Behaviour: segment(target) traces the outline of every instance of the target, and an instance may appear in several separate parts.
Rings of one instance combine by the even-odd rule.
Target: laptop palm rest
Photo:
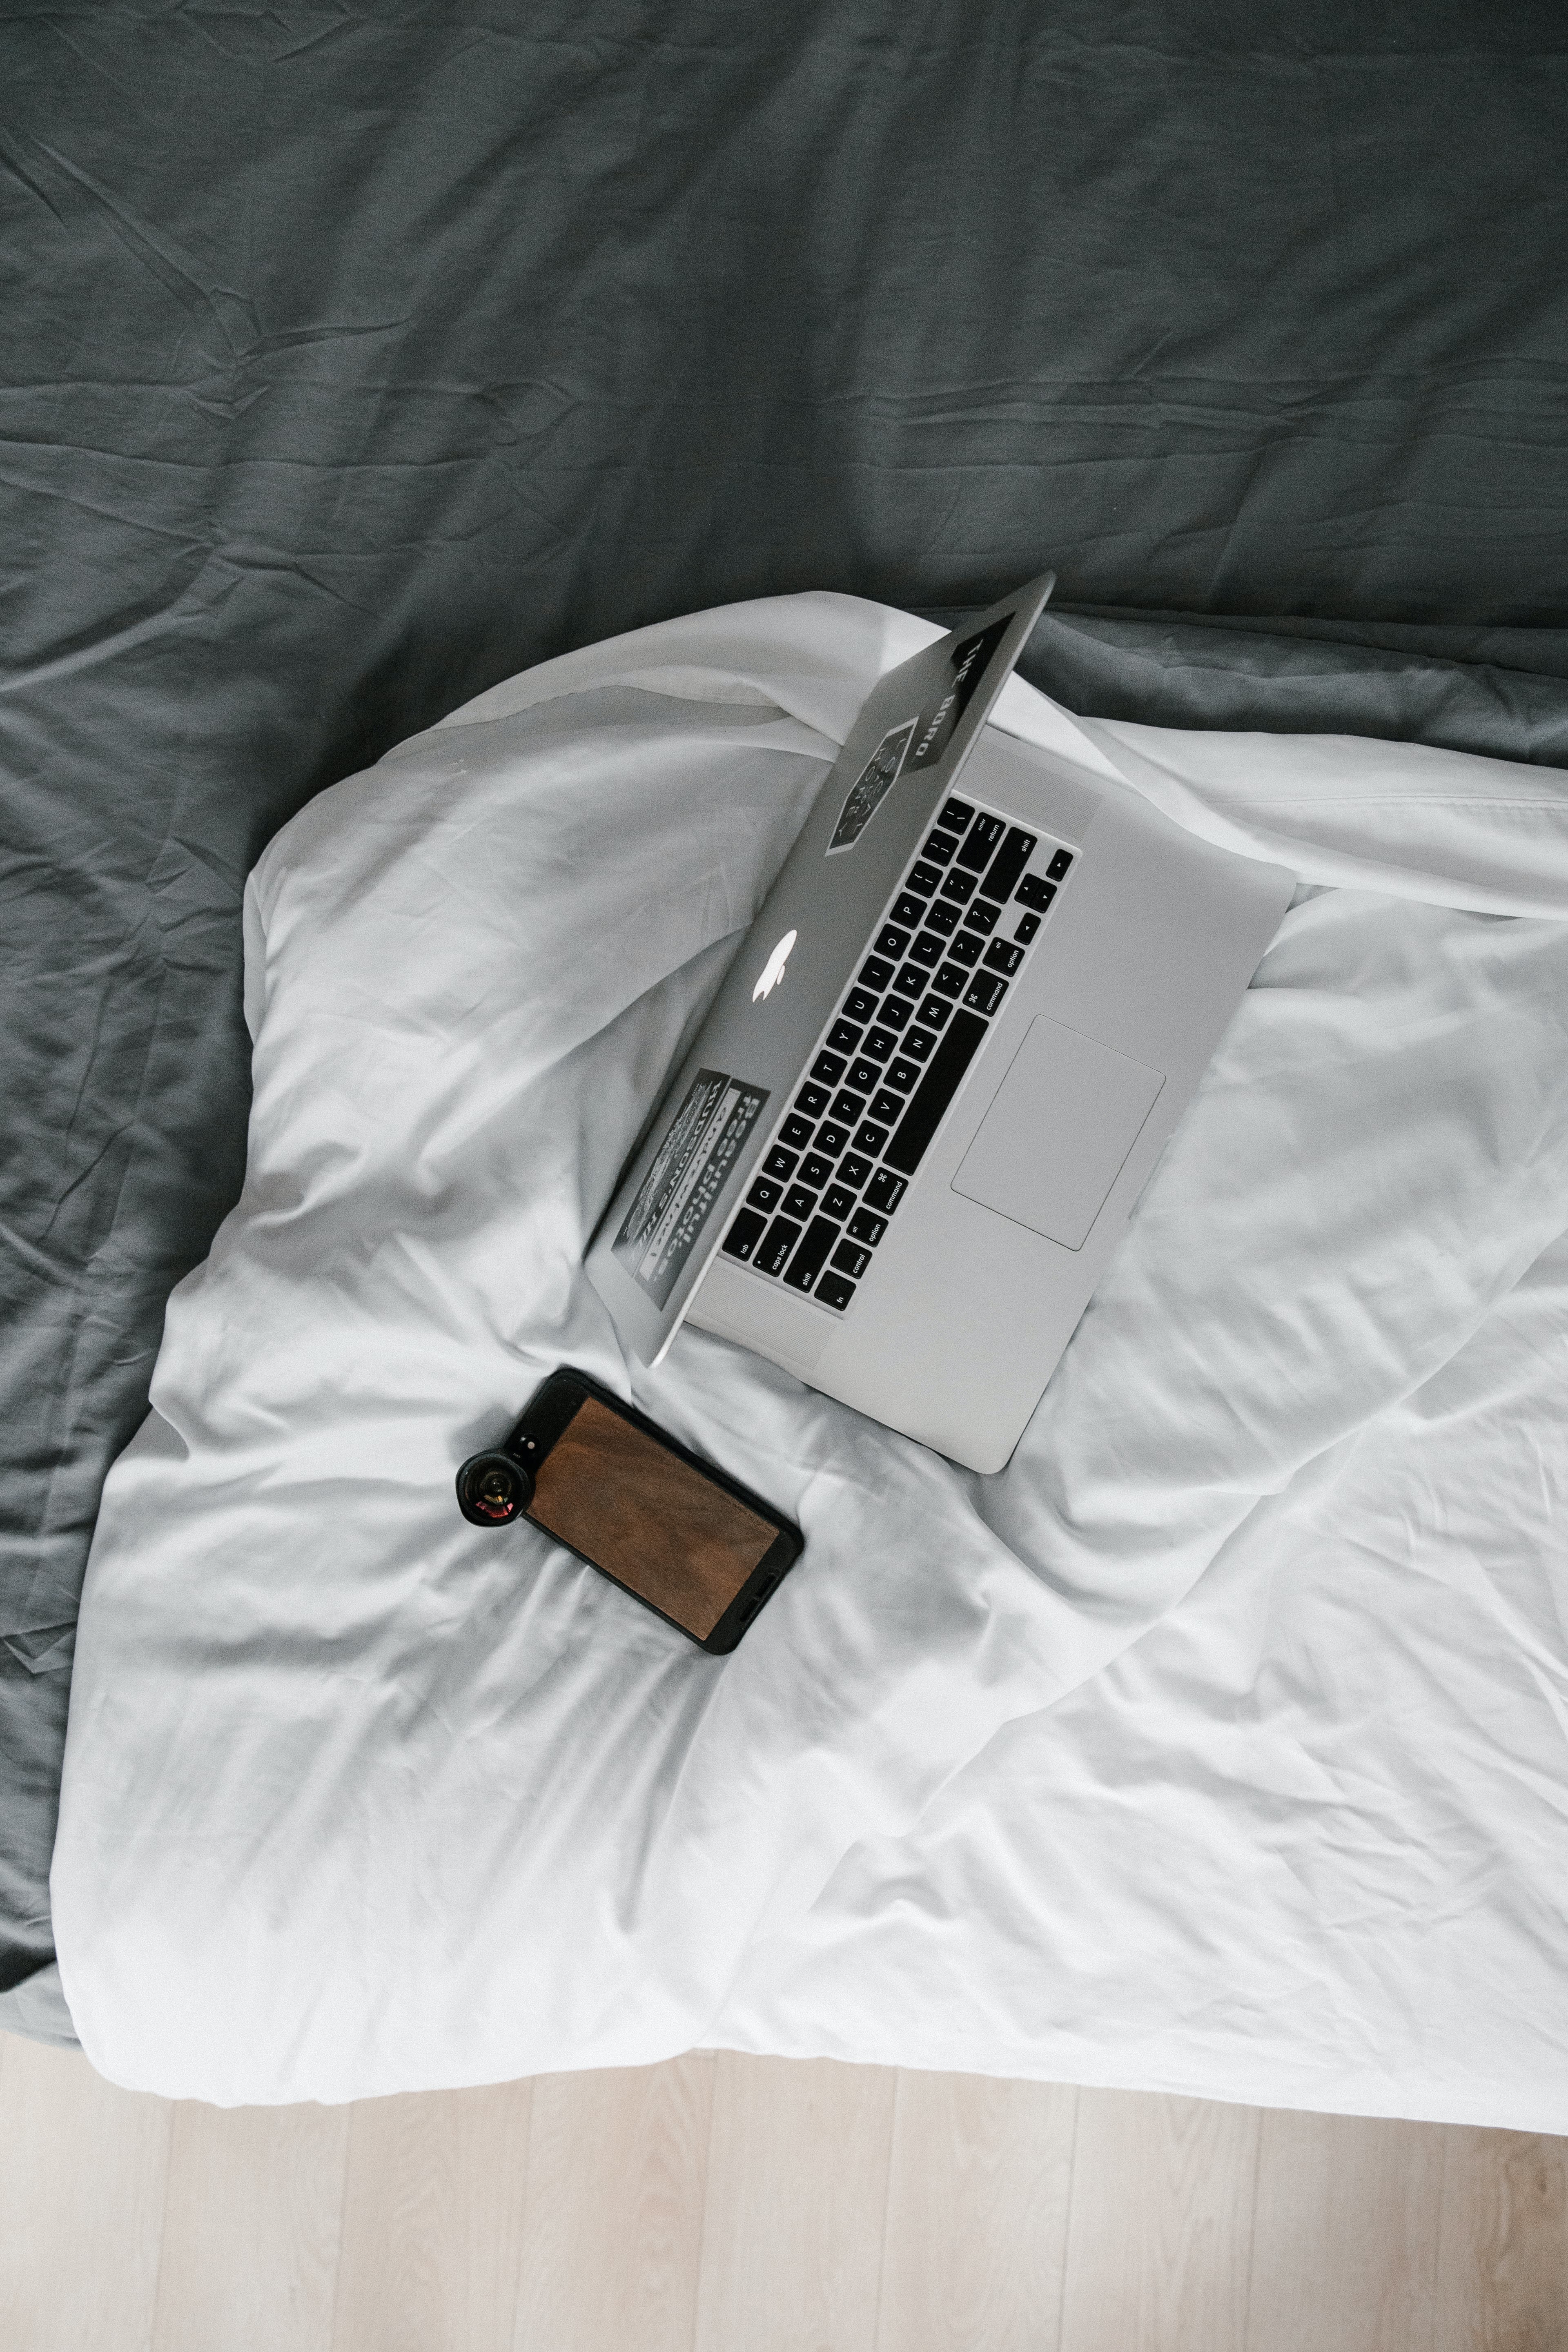
[[[1042,1015],[1034,1020],[952,1181],[954,1192],[1075,1252],[1081,1247],[1165,1081],[1161,1073]]]

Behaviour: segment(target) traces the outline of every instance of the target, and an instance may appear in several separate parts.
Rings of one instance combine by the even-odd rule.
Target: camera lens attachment
[[[485,1527],[503,1526],[521,1515],[533,1496],[534,1482],[531,1472],[511,1455],[500,1451],[486,1451],[469,1457],[458,1470],[456,1482],[458,1501],[464,1517],[473,1524]]]

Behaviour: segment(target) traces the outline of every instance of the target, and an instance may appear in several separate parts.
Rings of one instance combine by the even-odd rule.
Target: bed
[[[1561,627],[1563,297],[1538,258],[1557,238],[1561,67],[1549,16],[1280,14],[1240,52],[1229,13],[1045,11],[975,40],[966,19],[859,6],[747,30],[705,9],[486,21],[419,13],[231,12],[216,22],[115,6],[7,26],[10,604],[3,724],[8,765],[6,1413],[0,1996],[6,2022],[66,2035],[47,1894],[77,1600],[105,1470],[142,1423],[170,1289],[205,1254],[244,1176],[248,1055],[240,1004],[244,879],[281,824],[337,779],[542,657],[740,599],[830,588],[944,621],[1050,561],[1064,586],[1024,668],[1065,710],[1121,724],[1404,740],[1552,770],[1568,761],[1568,637]],[[710,2030],[744,2044],[984,2065],[984,2038],[887,2040],[904,1981],[940,1982],[939,1947],[1005,2048],[1032,2034],[1042,2072],[1546,2126],[1557,1916],[1537,1834],[1502,1834],[1519,1778],[1533,1776],[1546,1823],[1561,1779],[1543,1696],[1522,1759],[1489,1734],[1501,1702],[1445,1698],[1504,1801],[1389,1773],[1410,1830],[1432,1806],[1470,1860],[1443,1902],[1481,1936],[1394,2065],[1289,2026],[1312,2001],[1237,1997],[1237,2020],[1141,2044],[1137,2011],[1037,1853],[986,1847],[987,1774],[1073,1790],[1085,1821],[1112,1801],[1083,1761],[1097,1674],[1037,1730],[997,1732],[888,1843],[854,1860],[855,1901],[823,1889],[786,1952],[756,1952]],[[1546,1495],[1559,1297],[1545,1249],[1454,1356],[1450,1380],[1516,1385]],[[1215,1717],[1190,1660],[1218,1580],[1112,1667],[1108,1717],[1201,1749]],[[922,1841],[1017,1896],[983,1969]],[[1555,1691],[1549,1582],[1497,1638],[1500,1688]],[[1357,1979],[1324,1958],[1336,1903],[1304,1898],[1294,1967],[1353,2029]],[[1474,1651],[1472,1620],[1435,1612],[1429,1691]],[[1018,1990],[1030,1973],[1085,1989],[1044,2020]],[[1550,1577],[1551,1518],[1528,1526],[1519,1576]],[[1473,2083],[1460,2021],[1484,2012],[1517,2037],[1479,2042]],[[1261,1758],[1237,1769],[1233,1820],[1257,1802]]]

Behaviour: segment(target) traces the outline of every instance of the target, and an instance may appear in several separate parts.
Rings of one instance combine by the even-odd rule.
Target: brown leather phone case
[[[687,1450],[585,1374],[566,1369],[552,1375],[536,1393],[502,1449],[531,1471],[534,1492],[525,1516],[713,1655],[731,1650],[802,1549],[800,1532],[753,1493]]]

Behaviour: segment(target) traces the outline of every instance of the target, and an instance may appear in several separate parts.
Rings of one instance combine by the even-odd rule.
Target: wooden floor
[[[111,2090],[79,2058],[0,2036],[0,2347],[8,2352],[1568,2352],[1568,2142],[1458,2128],[1341,2120],[1167,2099],[788,2061],[699,2055],[646,2071],[542,2079],[494,2090],[392,2099],[345,2109],[217,2110]]]

